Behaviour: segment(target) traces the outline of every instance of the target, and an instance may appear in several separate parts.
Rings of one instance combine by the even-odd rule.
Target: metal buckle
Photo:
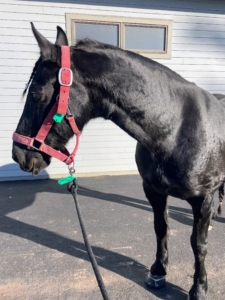
[[[39,141],[34,138],[33,137],[33,145],[31,146],[29,146],[36,150],[40,151],[40,148],[43,143]],[[34,143],[36,143],[36,145],[35,147]],[[38,142],[40,145],[37,144]]]
[[[72,84],[73,78],[73,74],[71,70],[72,69],[66,68],[61,68],[59,71],[58,78],[58,82],[59,80],[60,85],[65,86],[71,86]],[[68,84],[63,83],[62,80],[62,72],[64,71],[69,71],[70,73],[70,83]]]
[[[75,173],[75,169],[74,166],[75,164],[73,160],[72,162],[68,167],[69,172],[71,176]],[[67,160],[70,158],[69,156]],[[71,165],[72,163],[72,167]]]

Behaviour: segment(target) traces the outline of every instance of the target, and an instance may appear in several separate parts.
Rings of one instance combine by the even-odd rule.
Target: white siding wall
[[[194,82],[203,88],[213,93],[225,93],[225,1],[193,1],[175,0],[169,1],[163,0],[153,1],[137,0],[116,1],[109,0],[87,1],[30,1],[0,0],[0,139],[0,180],[10,177],[21,176],[28,176],[28,174],[21,171],[11,158],[11,137],[21,114],[24,103],[21,99],[21,94],[33,68],[34,63],[38,57],[38,48],[32,34],[29,22],[33,21],[37,29],[51,41],[55,42],[56,28],[58,24],[65,30],[65,13],[95,14],[163,19],[170,19],[174,20],[173,33],[172,60],[157,60],[168,66],[189,80]],[[117,171],[127,171],[136,169],[134,155],[136,142],[112,123],[104,120],[96,120],[89,123],[85,129],[82,137],[81,144],[76,160],[76,169],[78,173]],[[68,172],[63,163],[54,160],[46,172],[51,175]],[[73,147],[74,141],[72,141],[69,148]]]

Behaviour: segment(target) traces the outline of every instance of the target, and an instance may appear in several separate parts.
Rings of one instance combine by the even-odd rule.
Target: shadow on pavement
[[[32,225],[23,222],[6,215],[11,212],[21,210],[33,204],[35,200],[35,195],[42,192],[61,193],[69,193],[64,189],[58,187],[55,180],[47,180],[43,181],[34,181],[24,182],[20,181],[14,182],[0,182],[0,231],[12,235],[20,237],[61,252],[84,260],[89,261],[84,244],[80,242],[73,240],[51,231]],[[93,246],[93,251],[96,256],[98,265],[136,283],[156,296],[162,299],[186,299],[186,292],[175,285],[169,283],[163,288],[159,290],[154,290],[150,289],[145,285],[144,281],[148,271],[148,268],[132,258],[106,249],[101,247]],[[109,194],[91,190],[84,187],[80,187],[79,194],[94,198],[121,203],[121,198],[123,203],[141,209],[145,209],[151,211],[150,207],[143,206],[148,205],[147,201],[122,196],[115,194]]]
[[[139,209],[145,210],[151,212],[153,212],[147,200],[143,200],[111,193],[106,193],[94,190],[81,186],[79,186],[78,194],[81,196],[89,197],[121,204],[130,206]],[[168,205],[169,218],[171,218],[185,225],[192,226],[193,224],[193,215],[192,210],[191,208],[187,208],[174,206],[172,205]],[[217,216],[214,221],[222,223],[225,223],[225,218],[221,217],[222,216]],[[185,201],[186,200],[181,200],[181,203]],[[169,201],[168,200],[168,204],[171,202]]]

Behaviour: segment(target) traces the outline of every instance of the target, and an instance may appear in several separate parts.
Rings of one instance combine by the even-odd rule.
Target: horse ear
[[[68,41],[67,37],[65,33],[61,27],[57,26],[57,35],[55,45],[62,46],[68,46]]]
[[[57,61],[57,50],[54,44],[53,44],[49,41],[40,33],[39,32],[35,27],[33,23],[31,21],[31,27],[34,35],[36,39],[40,49],[42,59],[49,59],[55,61]]]

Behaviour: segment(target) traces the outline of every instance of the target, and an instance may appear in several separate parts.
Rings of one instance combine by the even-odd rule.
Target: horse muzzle
[[[19,145],[19,146],[14,141],[13,145],[12,154],[12,159],[17,163],[18,163],[21,169],[22,170],[26,172],[30,172],[35,176],[39,174],[41,170],[47,167],[50,163],[50,157],[37,151],[33,150],[28,150],[27,147]]]

